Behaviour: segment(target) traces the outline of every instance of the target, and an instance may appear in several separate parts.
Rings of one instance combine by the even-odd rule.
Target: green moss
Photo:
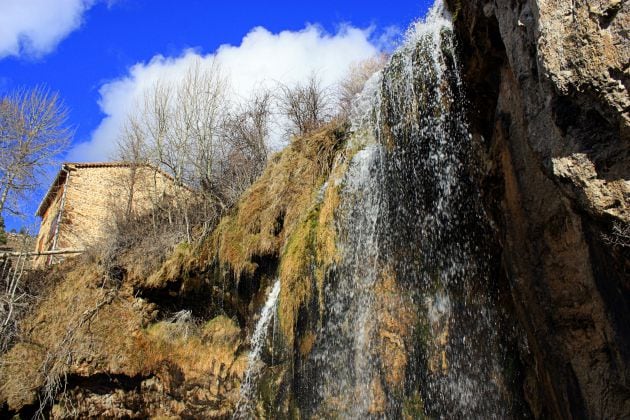
[[[420,393],[417,391],[404,400],[403,405],[402,415],[403,419],[408,420],[406,419],[421,420],[430,418],[425,414],[424,402]]]
[[[337,152],[345,144],[346,126],[336,121],[320,130],[295,139],[291,143],[282,153],[274,157],[260,179],[245,192],[234,213],[224,218],[215,231],[210,245],[221,264],[227,264],[232,270],[238,280],[242,274],[253,275],[257,267],[253,257],[277,256],[284,253],[290,239],[294,234],[297,226],[302,224],[305,212],[312,206],[314,194],[328,177],[332,169]]]
[[[455,0],[455,4],[454,9],[451,13],[452,17],[452,21],[455,22],[457,21],[459,17],[461,12],[462,6],[461,0]]]
[[[181,242],[176,246],[175,250],[175,253],[182,252],[188,252],[193,249],[192,248],[191,244],[188,242]]]
[[[258,405],[257,410],[260,418],[290,418],[287,414],[283,413],[282,406],[282,401],[286,399],[284,381],[287,370],[287,366],[279,365],[280,366],[269,367],[265,369],[259,381],[258,388]]]
[[[319,318],[323,317],[324,305],[324,286],[326,275],[332,265],[338,258],[336,243],[336,230],[334,224],[334,215],[339,203],[339,188],[336,184],[336,180],[346,170],[344,166],[335,168],[328,180],[328,184],[322,197],[321,192],[325,178],[321,179],[310,200],[312,204],[292,231],[282,252],[280,261],[279,274],[282,285],[279,308],[281,329],[290,343],[293,343],[293,333],[299,309],[303,307],[311,307],[316,291],[319,304]]]
[[[312,269],[317,259],[315,243],[316,233],[318,226],[318,217],[320,206],[318,205],[311,209],[306,216],[289,237],[281,259],[279,273],[282,286],[279,304],[279,312],[281,329],[290,343],[294,340],[293,333],[300,307],[306,304],[312,297],[315,275]]]

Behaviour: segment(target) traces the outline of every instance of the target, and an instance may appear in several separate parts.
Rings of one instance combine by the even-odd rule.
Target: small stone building
[[[35,213],[42,218],[40,229],[35,244],[35,252],[82,250],[102,239],[117,215],[123,212],[141,213],[150,209],[153,204],[163,197],[188,190],[177,186],[172,178],[160,170],[148,165],[140,165],[123,162],[107,162],[103,163],[64,163],[62,167]],[[36,265],[53,262],[54,256],[41,256],[36,259]]]

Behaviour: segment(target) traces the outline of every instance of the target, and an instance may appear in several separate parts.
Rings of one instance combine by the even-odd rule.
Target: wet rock
[[[463,2],[447,0],[451,8],[458,11],[456,22],[465,82],[472,106],[468,113],[477,147],[477,160],[482,163],[477,178],[488,214],[492,217],[503,269],[508,278],[516,319],[527,335],[530,356],[520,353],[528,369],[524,388],[532,412],[538,418],[621,418],[630,416],[630,305],[629,251],[620,240],[605,240],[630,223],[630,109],[629,80],[630,45],[627,32],[630,21],[629,2],[588,0],[496,1],[491,9],[484,1]]]

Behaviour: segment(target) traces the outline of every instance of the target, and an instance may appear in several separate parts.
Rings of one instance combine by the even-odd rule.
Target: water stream
[[[268,328],[274,317],[281,286],[279,279],[277,279],[270,291],[266,301],[261,311],[260,317],[257,323],[251,338],[250,348],[247,367],[240,391],[240,398],[235,411],[233,418],[237,419],[244,418],[251,418],[255,402],[255,395],[257,384],[257,380],[261,370],[264,365],[261,356],[269,328]]]
[[[465,117],[467,106],[457,63],[451,17],[438,0],[425,19],[410,27],[403,45],[394,53],[385,68],[369,80],[362,94],[356,100],[346,154],[350,160],[341,184],[341,201],[335,214],[339,260],[327,275],[324,293],[324,314],[314,347],[293,373],[300,382],[294,389],[297,406],[306,418],[422,418],[510,418],[510,396],[503,367],[504,353],[500,343],[489,272],[489,255],[484,245],[490,235],[479,194],[471,177],[473,167],[471,138]],[[248,375],[243,386],[243,400],[249,401],[265,324],[278,295],[274,285],[254,335]]]

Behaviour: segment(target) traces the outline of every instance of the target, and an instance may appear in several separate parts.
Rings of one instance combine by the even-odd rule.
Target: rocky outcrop
[[[296,397],[288,388],[294,379],[291,368],[293,345],[308,352],[307,331],[298,321],[299,313],[320,294],[314,284],[323,281],[323,273],[310,273],[316,235],[321,263],[333,257],[334,247],[330,224],[336,201],[335,189],[331,188],[323,203],[312,209],[313,198],[332,169],[334,159],[345,139],[345,124],[336,122],[302,138],[295,139],[282,153],[275,156],[262,176],[245,194],[235,209],[224,217],[213,233],[194,246],[185,243],[175,246],[164,260],[146,267],[146,251],[141,247],[124,248],[116,254],[104,256],[97,250],[66,262],[45,275],[55,281],[20,323],[20,334],[11,348],[0,356],[0,418],[16,415],[30,419],[40,408],[42,415],[54,418],[231,418],[241,398],[240,390],[248,364],[248,337],[253,330],[269,284],[278,276],[284,285],[276,328],[282,332],[270,335],[278,341],[263,351],[262,358],[267,365],[263,373],[255,406],[259,413],[289,413],[289,403]]]
[[[624,418],[630,416],[630,247],[629,237],[630,209],[630,48],[627,31],[630,24],[630,2],[615,0],[461,1],[449,0],[458,36],[464,79],[471,105],[469,115],[481,168],[477,176],[486,207],[493,220],[503,270],[508,281],[516,316],[527,335],[529,353],[521,355],[526,365],[525,394],[535,417],[572,418]]]
[[[177,273],[178,285],[174,287],[168,283],[144,285],[125,274],[132,268],[105,271],[101,262],[90,260],[89,256],[67,262],[51,272],[59,279],[42,297],[38,304],[22,322],[19,338],[13,346],[0,360],[0,418],[18,414],[23,418],[31,418],[38,410],[47,418],[145,418],[149,417],[188,418],[229,418],[235,407],[247,362],[247,355],[242,346],[244,335],[235,315],[232,319],[225,314],[236,313],[229,303],[216,298],[210,293],[212,276],[189,272],[185,281],[181,272]],[[174,256],[182,255],[181,246]],[[121,275],[112,279],[112,273]],[[192,287],[196,283],[204,286]]]

